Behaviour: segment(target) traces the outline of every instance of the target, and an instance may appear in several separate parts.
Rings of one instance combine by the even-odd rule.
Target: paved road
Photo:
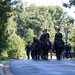
[[[75,75],[75,60],[68,60],[64,59],[60,61],[55,59],[50,60],[52,59],[48,60],[37,60],[39,61],[31,60],[11,60],[10,63],[10,68],[13,74],[16,75]]]

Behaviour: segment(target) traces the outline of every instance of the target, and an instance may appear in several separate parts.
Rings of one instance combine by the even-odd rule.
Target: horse
[[[40,43],[39,39],[35,38],[34,39],[31,46],[32,50],[31,53],[32,59],[36,60],[40,59],[39,56],[41,47],[40,49]]]
[[[48,40],[44,42],[43,40],[44,43],[41,43],[40,41],[41,46],[41,50],[42,54],[41,59],[48,60],[48,53],[51,48],[51,43],[49,39]]]
[[[61,60],[62,53],[64,49],[64,41],[61,39],[57,39],[59,40],[55,40],[54,43],[54,49],[56,50],[56,54],[57,60]]]

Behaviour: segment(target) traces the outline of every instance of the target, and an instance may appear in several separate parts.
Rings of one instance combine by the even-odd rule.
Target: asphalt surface
[[[1,64],[0,65],[0,75],[75,75],[75,60],[67,59],[58,60],[54,59],[44,60],[15,60],[14,59],[5,61]]]
[[[10,61],[12,60],[5,60],[7,61],[2,61],[4,62],[0,63],[0,75],[15,75],[13,74],[12,73],[10,67]]]
[[[48,60],[36,60],[38,61],[34,60],[13,60],[15,61],[11,60],[10,65],[11,70],[14,75],[75,75],[75,61],[73,60],[67,60],[65,59],[61,60],[52,59]]]

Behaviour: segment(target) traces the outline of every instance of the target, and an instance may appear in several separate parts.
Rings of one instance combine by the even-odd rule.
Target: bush
[[[14,36],[12,36],[9,40],[8,46],[8,50],[7,54],[8,52],[8,57],[11,58],[24,59],[25,57],[25,43],[23,39],[21,39],[21,37],[16,35]]]
[[[7,51],[5,50],[2,51],[2,56],[7,57],[8,57]]]

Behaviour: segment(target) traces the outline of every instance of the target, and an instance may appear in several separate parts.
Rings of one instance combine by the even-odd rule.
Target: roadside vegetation
[[[32,43],[32,40],[34,36],[38,36],[38,38],[39,38],[43,29],[47,29],[49,34],[50,34],[50,40],[54,41],[54,36],[57,30],[57,26],[58,27],[60,28],[63,35],[63,39],[65,43],[65,28],[67,27],[69,32],[68,35],[68,42],[71,44],[72,48],[72,52],[74,52],[73,48],[75,45],[75,36],[74,21],[72,17],[68,15],[68,13],[63,10],[64,9],[58,6],[37,6],[34,4],[29,5],[31,6],[27,6],[27,4],[22,3],[21,0],[17,1],[12,0],[14,1],[11,4],[11,0],[1,0],[0,3],[0,61],[1,61],[12,58],[19,59],[24,59],[26,58],[26,54],[25,49],[27,43]]]

